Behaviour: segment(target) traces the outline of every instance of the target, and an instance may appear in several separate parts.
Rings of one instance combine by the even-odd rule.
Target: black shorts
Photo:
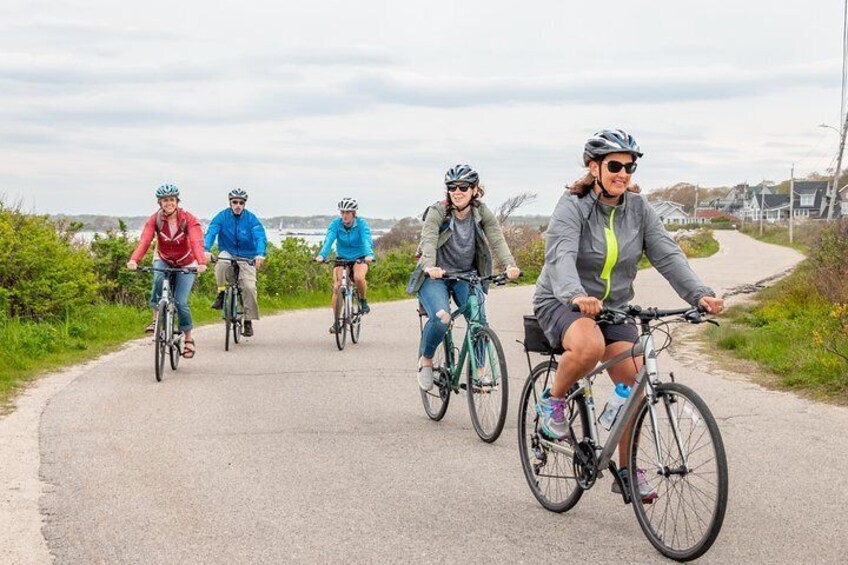
[[[579,312],[572,312],[570,306],[557,302],[551,306],[543,306],[535,310],[535,315],[547,338],[551,344],[561,344],[566,331],[573,322],[584,316]],[[621,325],[599,325],[607,346],[615,342],[637,343],[639,336],[639,331],[634,323],[629,322]]]

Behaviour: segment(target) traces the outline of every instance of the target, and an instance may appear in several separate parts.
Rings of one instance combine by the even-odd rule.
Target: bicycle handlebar
[[[251,259],[244,257],[235,256],[231,257],[223,257],[212,255],[211,260],[212,263],[216,263],[218,261],[228,261],[232,263],[242,262],[246,262],[249,266],[255,266],[255,258]]]
[[[651,320],[658,320],[665,317],[676,316],[681,316],[689,323],[697,324],[706,322],[718,324],[713,320],[706,319],[708,313],[699,306],[675,309],[662,309],[654,307],[644,308],[638,305],[627,305],[622,309],[617,309],[604,306],[598,316],[599,320],[613,325],[625,323],[628,319],[637,318],[642,321]],[[579,306],[575,304],[571,304],[571,312],[580,312]]]
[[[479,284],[486,281],[490,281],[498,286],[502,286],[510,282],[505,272],[497,274],[489,275],[481,277],[475,273],[471,273],[467,274],[463,273],[446,273],[439,279],[449,281],[462,281],[471,284]],[[426,278],[431,278],[429,274],[424,270],[424,274]],[[519,278],[523,276],[523,272],[519,272]]]
[[[361,259],[351,260],[339,259],[335,259],[332,261],[325,260],[323,261],[317,261],[315,262],[323,263],[335,267],[348,267],[357,264],[369,263],[363,258]],[[377,259],[372,257],[371,263],[376,263]]]
[[[173,268],[169,267],[165,268],[161,268],[142,266],[137,266],[136,272],[150,273],[154,272],[173,273],[177,273],[188,274],[197,273],[197,269],[185,267],[181,268]]]

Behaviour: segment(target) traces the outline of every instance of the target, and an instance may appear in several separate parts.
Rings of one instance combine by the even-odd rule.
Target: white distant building
[[[663,224],[685,224],[690,222],[690,219],[684,210],[684,205],[670,201],[656,201],[651,203],[659,216]]]

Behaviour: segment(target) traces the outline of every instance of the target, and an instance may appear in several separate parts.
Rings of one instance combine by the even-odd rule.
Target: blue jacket
[[[266,253],[267,236],[264,227],[255,214],[245,209],[239,217],[233,214],[231,209],[227,208],[218,213],[209,225],[205,238],[205,251],[209,252],[217,237],[219,250],[227,252],[235,256],[253,258],[258,256],[265,257]]]
[[[357,217],[350,228],[345,228],[341,217],[337,217],[329,225],[324,243],[319,255],[326,259],[330,252],[335,241],[339,259],[354,260],[369,256],[374,257],[372,237],[369,225],[364,219]]]

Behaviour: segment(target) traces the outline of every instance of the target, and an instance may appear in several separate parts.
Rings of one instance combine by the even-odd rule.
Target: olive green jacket
[[[452,235],[453,217],[446,218],[446,203],[438,202],[427,208],[418,249],[419,255],[418,265],[410,278],[406,291],[410,294],[417,293],[424,281],[424,271],[436,265],[437,249],[444,245]],[[473,211],[476,240],[475,267],[479,276],[491,275],[493,266],[492,250],[503,266],[512,266],[516,264],[504,237],[502,229],[492,211],[485,204],[481,203]]]

